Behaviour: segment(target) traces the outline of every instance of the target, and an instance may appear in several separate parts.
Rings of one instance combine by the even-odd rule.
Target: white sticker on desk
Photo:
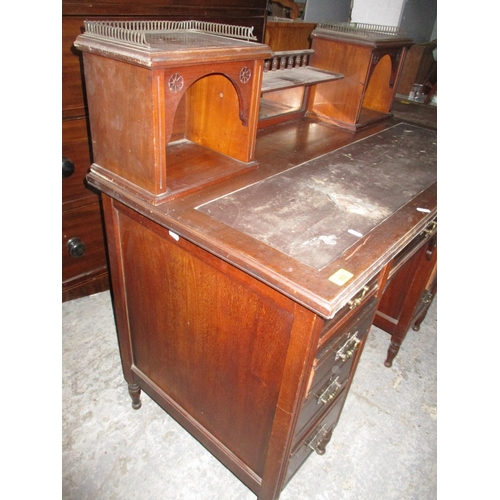
[[[179,241],[179,235],[178,235],[175,233],[169,230],[169,235],[177,241]]]
[[[353,274],[343,269],[339,269],[339,270],[329,277],[329,280],[338,285],[341,286],[351,279],[353,276]]]
[[[363,235],[364,234],[360,233],[359,232],[352,229],[349,229],[347,232],[357,237],[362,237]]]

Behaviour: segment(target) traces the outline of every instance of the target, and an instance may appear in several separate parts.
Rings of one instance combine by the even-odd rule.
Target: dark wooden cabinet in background
[[[275,21],[267,20],[264,42],[274,51],[285,51],[306,49],[310,49],[311,45],[311,32],[316,28],[316,23],[309,23],[297,21],[296,22],[288,21]]]
[[[95,2],[84,2],[77,0],[62,0],[62,11],[62,190],[62,301],[70,300],[108,289],[109,285],[106,245],[102,219],[101,196],[86,184],[85,178],[93,161],[92,141],[89,131],[88,117],[82,55],[73,45],[76,37],[84,31],[84,19],[158,19],[185,20],[196,19],[242,26],[253,27],[253,33],[258,41],[262,41],[265,29],[267,0],[195,0],[183,2],[178,0],[124,0],[119,3],[112,0],[99,0]]]
[[[62,297],[64,301],[104,290],[109,288],[107,262],[100,196],[96,191],[88,188],[85,179],[92,161],[92,154],[86,114],[85,95],[81,56],[73,47],[75,34],[80,32],[82,21],[78,18],[64,17],[65,3],[63,3],[62,59],[62,219]]]

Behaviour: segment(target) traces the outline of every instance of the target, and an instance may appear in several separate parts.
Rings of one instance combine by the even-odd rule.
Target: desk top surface
[[[88,175],[91,184],[174,233],[249,274],[325,318],[330,318],[411,241],[435,219],[437,214],[436,150],[436,131],[390,121],[356,133],[341,130],[313,119],[303,119],[263,129],[257,134],[256,169],[157,206],[153,206],[94,173]],[[333,278],[337,273],[350,278],[340,283]]]
[[[198,207],[201,212],[294,258],[319,271],[339,257],[365,235],[406,204],[419,193],[436,181],[436,134],[432,131],[410,125],[400,124],[349,145]],[[425,211],[429,207],[418,207]]]

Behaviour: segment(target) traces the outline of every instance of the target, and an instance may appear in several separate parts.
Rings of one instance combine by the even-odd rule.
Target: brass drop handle
[[[326,451],[323,443],[328,433],[328,431],[323,424],[321,427],[307,445],[310,448],[318,454],[323,455]]]
[[[362,289],[361,294],[357,297],[348,301],[349,309],[353,309],[359,305],[360,305],[369,289],[369,287],[365,285]]]
[[[431,303],[433,299],[433,295],[429,290],[425,290],[421,298],[421,303],[425,305],[427,305]]]
[[[321,403],[326,404],[333,400],[334,398],[341,386],[338,382],[338,375],[326,388],[318,397],[317,405]],[[332,390],[330,389],[334,388],[333,393],[332,391],[329,395],[328,393]]]
[[[340,358],[343,362],[352,357],[358,347],[361,340],[356,336],[358,332],[356,331],[345,343],[336,353],[336,359]],[[351,349],[345,352],[344,352],[348,347],[352,341]]]
[[[421,234],[426,237],[433,233],[435,230],[437,226],[437,221],[434,220],[423,230]]]

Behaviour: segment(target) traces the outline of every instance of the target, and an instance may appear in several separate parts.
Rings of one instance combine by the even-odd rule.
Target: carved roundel
[[[380,59],[380,54],[376,53],[373,56],[372,64],[377,64]]]
[[[173,73],[170,77],[168,81],[168,86],[169,90],[173,93],[177,93],[183,88],[184,82],[183,76],[177,73]]]
[[[242,68],[240,72],[240,81],[243,83],[247,83],[250,79],[252,74],[250,69],[246,66]]]

